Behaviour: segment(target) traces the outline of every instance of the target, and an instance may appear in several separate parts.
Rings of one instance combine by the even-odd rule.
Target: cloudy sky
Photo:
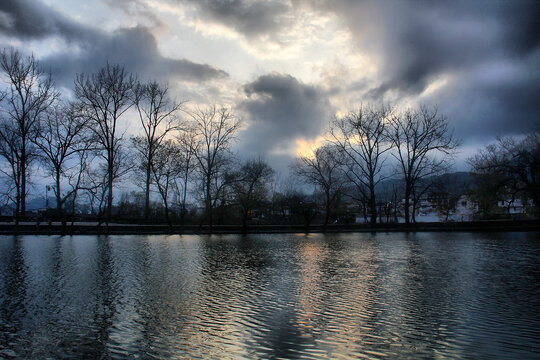
[[[67,94],[72,87],[75,74],[93,72],[108,62],[122,64],[141,78],[168,81],[178,99],[188,100],[190,105],[205,104],[231,105],[244,122],[244,129],[239,137],[238,150],[244,157],[261,156],[279,169],[284,169],[294,155],[320,140],[331,118],[366,103],[390,102],[399,107],[435,104],[448,118],[463,143],[459,164],[480,146],[500,135],[519,134],[539,126],[540,119],[540,0],[443,1],[273,0],[264,1],[242,0],[1,0],[0,5],[0,47],[13,46],[28,54],[32,52],[54,75],[57,83]]]

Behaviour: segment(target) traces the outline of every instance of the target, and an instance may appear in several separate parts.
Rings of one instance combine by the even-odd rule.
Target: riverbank
[[[113,223],[107,224],[87,223],[76,223],[63,228],[61,224],[57,223],[50,224],[46,223],[22,223],[18,225],[7,223],[0,223],[0,234],[9,235],[19,234],[24,235],[38,235],[85,234],[91,235],[112,234],[213,234],[235,234],[244,233],[244,229],[237,225],[215,225],[211,228],[205,225],[175,225],[171,227],[162,224],[156,225],[123,224]],[[409,224],[396,223],[392,224],[377,224],[373,226],[369,224],[348,224],[328,225],[326,229],[327,233],[344,232],[410,232],[433,231],[540,231],[540,222],[535,220],[520,221],[498,220],[491,221],[451,222],[440,222]],[[303,225],[252,225],[247,228],[247,233],[304,233],[309,232],[318,233],[324,230],[322,225],[317,224],[307,228]]]

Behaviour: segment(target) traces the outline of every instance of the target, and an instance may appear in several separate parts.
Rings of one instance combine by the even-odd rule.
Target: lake
[[[531,359],[540,357],[540,234],[536,232],[498,233],[426,233],[295,234],[199,236],[0,236],[0,358],[336,358],[406,358]]]

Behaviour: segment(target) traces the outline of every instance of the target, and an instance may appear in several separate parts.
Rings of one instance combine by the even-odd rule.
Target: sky
[[[296,155],[321,142],[330,120],[364,104],[390,103],[399,108],[434,105],[445,116],[462,144],[456,163],[457,170],[466,170],[465,159],[498,136],[524,134],[540,126],[540,1],[475,0],[455,1],[402,0],[388,1],[324,0],[88,0],[1,0],[0,5],[0,48],[14,47],[26,54],[33,53],[45,68],[52,72],[58,87],[69,96],[76,73],[93,73],[108,62],[121,64],[144,80],[168,81],[175,99],[185,101],[192,107],[213,104],[230,106],[244,123],[235,148],[242,158],[261,157],[282,172]],[[125,120],[125,129],[135,129],[138,119],[132,117]]]

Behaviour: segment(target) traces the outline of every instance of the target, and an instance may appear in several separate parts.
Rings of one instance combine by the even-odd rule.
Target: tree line
[[[168,85],[154,81],[143,82],[119,65],[108,64],[95,73],[77,75],[74,80],[73,99],[64,99],[55,87],[51,74],[45,72],[33,56],[25,57],[15,49],[4,49],[0,54],[0,66],[5,84],[1,94],[0,155],[4,160],[0,169],[4,177],[3,198],[13,205],[16,223],[25,216],[29,182],[37,165],[48,175],[56,202],[57,217],[65,224],[67,211],[74,213],[77,200],[87,202],[100,222],[112,220],[116,186],[119,180],[133,173],[144,193],[144,218],[150,217],[152,192],[157,193],[164,207],[166,220],[170,224],[170,203],[173,195],[179,204],[181,221],[187,212],[186,204],[191,184],[197,200],[204,204],[204,220],[212,225],[214,209],[232,190],[245,218],[255,193],[260,192],[261,184],[273,177],[273,171],[263,160],[250,160],[237,167],[231,148],[241,124],[240,120],[228,107],[210,106],[187,110],[184,103],[172,100]],[[143,133],[127,138],[125,131],[128,110],[136,113]]]
[[[510,207],[517,202],[524,206],[532,209],[532,213],[537,216],[540,208],[540,129],[534,129],[530,133],[520,137],[501,137],[495,142],[486,146],[468,160],[473,174],[470,195],[478,206],[479,214],[484,218],[492,218],[500,213],[500,207]]]
[[[334,118],[330,125],[328,138],[325,144],[315,149],[313,155],[301,156],[293,167],[294,173],[320,188],[323,194],[325,216],[323,225],[327,227],[331,212],[341,195],[346,195],[355,200],[368,211],[371,224],[375,224],[382,211],[377,193],[378,186],[385,180],[396,176],[402,179],[402,189],[404,217],[406,223],[415,222],[415,211],[419,201],[426,192],[433,186],[433,182],[419,180],[432,178],[447,171],[454,155],[460,143],[449,128],[447,119],[434,108],[423,107],[401,111],[385,104],[377,106],[363,106],[345,116]],[[395,196],[394,203],[402,198]]]
[[[141,214],[144,219],[152,218],[154,200],[158,196],[166,223],[183,222],[189,212],[188,199],[193,199],[203,207],[198,221],[211,225],[222,220],[225,213],[233,209],[237,220],[246,228],[249,218],[258,212],[275,222],[279,215],[292,214],[308,224],[320,213],[324,226],[334,219],[339,204],[345,197],[357,204],[374,225],[384,212],[387,218],[392,211],[388,198],[381,202],[379,189],[384,181],[393,177],[401,178],[400,189],[392,188],[393,213],[397,213],[397,203],[403,198],[404,219],[407,223],[415,221],[415,211],[419,201],[435,185],[430,179],[447,171],[460,144],[450,129],[447,118],[434,108],[423,107],[401,111],[389,105],[363,106],[331,121],[325,143],[306,156],[299,156],[290,168],[297,180],[315,186],[313,195],[296,185],[277,192],[275,171],[262,159],[240,161],[231,149],[242,123],[230,107],[212,106],[188,108],[185,103],[172,100],[168,84],[155,81],[143,82],[119,65],[107,64],[95,73],[77,74],[69,101],[56,89],[51,74],[44,71],[33,56],[25,57],[15,49],[4,49],[0,54],[0,65],[5,86],[1,93],[0,143],[1,171],[4,176],[3,198],[13,205],[16,222],[25,217],[29,182],[37,165],[48,174],[56,203],[57,216],[65,226],[67,213],[74,214],[77,201],[87,203],[100,222],[109,222],[114,216],[115,188],[121,179],[131,175],[142,190]],[[135,114],[142,131],[128,138],[125,133],[128,114]],[[121,213],[130,204],[121,201]],[[522,180],[520,187],[535,188]],[[488,149],[478,155],[487,158]]]

